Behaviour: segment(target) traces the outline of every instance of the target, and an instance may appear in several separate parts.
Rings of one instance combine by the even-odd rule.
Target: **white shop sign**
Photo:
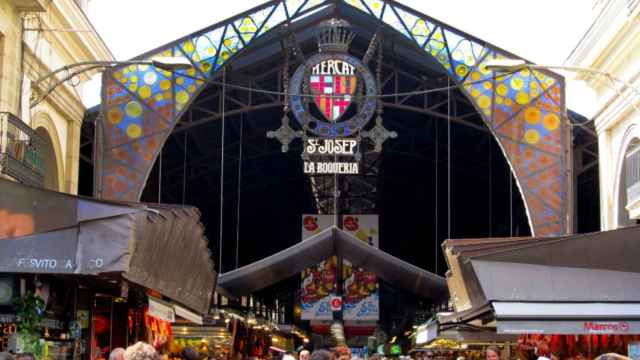
[[[155,298],[149,297],[148,300],[148,307],[149,305],[148,315],[159,319],[164,321],[171,322],[171,323],[175,322],[175,314],[174,307],[167,303],[161,300]]]
[[[612,334],[621,335],[640,334],[640,321],[613,321],[591,320],[582,320],[578,321],[572,320],[498,320],[497,325],[497,332],[500,334],[553,334],[566,335],[573,334],[577,335],[596,334]]]

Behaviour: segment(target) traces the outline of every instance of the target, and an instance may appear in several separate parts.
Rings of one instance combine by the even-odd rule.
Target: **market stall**
[[[19,351],[29,350],[44,359],[63,359],[84,356],[104,360],[113,348],[127,345],[136,340],[154,342],[153,327],[147,315],[149,294],[170,302],[172,309],[182,308],[183,313],[200,314],[207,313],[217,278],[197,209],[186,206],[107,202],[44,190],[0,179],[0,192],[13,195],[0,198],[0,270],[4,275],[0,283],[0,320],[0,325],[13,329],[12,324],[17,328],[18,334],[0,341],[0,349]],[[19,309],[12,303],[13,299],[26,299],[31,294],[50,302],[28,304],[31,312],[63,315],[54,319],[56,326],[44,323],[30,326],[18,315]],[[22,335],[24,328],[29,328],[29,338]],[[58,290],[54,287],[59,283],[64,284]],[[159,330],[156,335],[165,335]]]
[[[206,357],[218,359],[225,359],[231,350],[232,340],[232,335],[227,326],[202,326],[174,324],[171,327],[173,335],[172,343],[170,348],[172,353],[180,353],[184,347],[190,346],[197,350],[202,357]]]
[[[497,335],[516,335],[518,356],[524,358],[543,356],[550,358],[594,358],[605,353],[613,352],[624,355],[633,353],[640,333],[640,264],[640,248],[636,243],[640,235],[640,225],[617,230],[570,236],[542,238],[473,239],[447,240],[443,245],[450,269],[447,279],[456,312],[447,321],[454,323],[493,325]]]
[[[502,360],[517,359],[517,354],[515,350],[518,338],[514,335],[497,334],[495,327],[485,326],[477,326],[466,324],[453,324],[447,323],[447,317],[444,316],[420,326],[415,331],[413,352],[431,353],[434,358],[449,359],[455,359],[461,356],[468,360],[471,359],[475,360],[484,359],[486,349],[490,346],[495,347],[501,350]]]

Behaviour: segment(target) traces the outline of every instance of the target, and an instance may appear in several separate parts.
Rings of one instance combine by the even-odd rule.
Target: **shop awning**
[[[468,321],[481,317],[493,316],[497,321],[498,333],[588,333],[625,331],[636,326],[635,322],[640,308],[640,289],[637,285],[640,281],[640,247],[636,245],[640,237],[640,226],[635,226],[617,230],[570,236],[546,238],[522,238],[447,240],[443,245],[450,269],[447,278],[457,312],[454,318],[458,321]]]
[[[156,204],[130,204],[99,201],[30,187],[0,179],[0,193],[11,195],[0,197],[0,272],[11,273],[38,273],[92,275],[120,272],[125,279],[156,291],[200,313],[208,312],[210,298],[216,283],[216,275],[203,231],[198,210],[192,207]]]
[[[533,303],[511,302],[493,302],[493,307],[497,321],[498,333],[507,334],[525,334],[536,333],[559,334],[635,334],[640,333],[640,303]]]
[[[236,270],[219,275],[219,287],[236,297],[252,293],[286,279],[322,261],[335,254],[341,256],[356,265],[374,273],[380,278],[401,289],[410,291],[427,299],[441,300],[447,297],[446,283],[443,278],[419,268],[367,244],[336,227],[332,227],[304,241],[271,256]]]

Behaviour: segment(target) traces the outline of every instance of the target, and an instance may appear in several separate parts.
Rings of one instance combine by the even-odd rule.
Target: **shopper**
[[[124,348],[119,347],[112,350],[109,356],[109,360],[124,360],[124,356],[125,350]]]
[[[310,360],[331,360],[332,356],[332,355],[329,351],[322,349],[321,349],[313,351],[310,357]]]
[[[335,348],[333,355],[333,360],[350,360],[351,358],[351,352],[349,348],[344,346],[339,346]]]
[[[493,346],[488,346],[485,352],[486,356],[486,360],[500,360],[500,352],[498,348]]]
[[[186,360],[199,360],[200,357],[198,353],[193,347],[189,346],[188,346],[183,349],[181,354],[183,359]]]
[[[629,357],[615,353],[605,353],[607,354],[603,354],[597,357],[596,360],[632,360]]]
[[[310,360],[310,353],[307,349],[300,351],[299,356],[299,360]]]
[[[35,360],[35,357],[33,353],[28,353],[28,352],[26,353],[21,353],[16,355],[15,358],[17,360]]]
[[[124,360],[159,360],[160,357],[154,348],[155,347],[143,342],[139,342],[127,348],[124,353]]]

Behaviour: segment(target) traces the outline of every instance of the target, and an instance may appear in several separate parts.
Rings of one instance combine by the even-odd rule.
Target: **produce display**
[[[552,359],[594,359],[600,355],[608,353],[626,354],[630,342],[640,341],[640,335],[549,335],[534,334],[520,336],[518,340],[517,351],[521,359],[526,359],[536,356],[543,356]]]

